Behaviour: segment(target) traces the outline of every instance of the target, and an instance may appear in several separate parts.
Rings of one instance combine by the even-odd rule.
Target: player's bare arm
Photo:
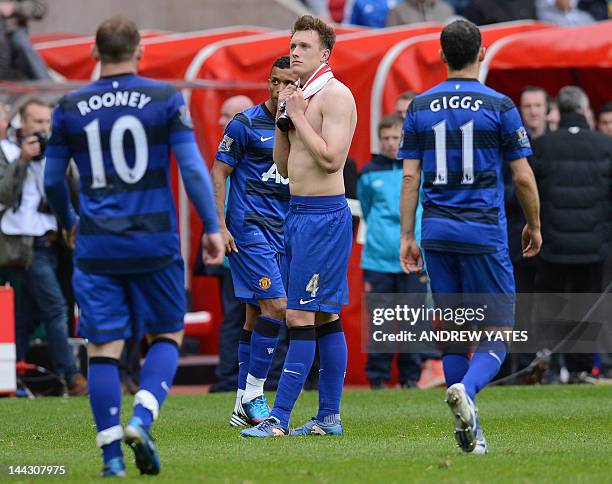
[[[315,130],[306,115],[308,104],[304,99],[302,91],[298,88],[287,100],[287,113],[291,118],[295,126],[296,132],[304,146],[320,169],[329,174],[338,172],[344,165],[355,127],[356,116],[354,99],[347,87],[336,81],[330,87],[323,90],[318,104],[321,110],[322,123],[320,134]]]
[[[281,176],[288,178],[288,161],[290,149],[290,144],[288,136],[288,133],[282,131],[276,126],[275,133],[275,139],[273,153],[273,159]],[[296,86],[292,84],[285,87],[279,94],[278,105],[287,100],[296,90]],[[280,113],[280,108],[275,115],[278,120]]]
[[[541,248],[542,242],[540,218],[540,201],[535,177],[527,160],[525,157],[510,162],[512,177],[518,199],[526,219],[527,223],[522,232],[522,247],[523,257],[533,257],[539,253]]]
[[[225,255],[233,251],[238,252],[234,239],[227,227],[225,221],[225,207],[227,179],[233,171],[233,167],[216,159],[211,172],[214,190],[216,210],[219,222],[220,231],[225,249]]]
[[[404,271],[408,273],[417,272],[421,272],[423,268],[423,261],[420,248],[416,240],[415,233],[415,227],[416,211],[419,199],[419,193],[421,178],[421,160],[413,159],[405,159],[403,162],[403,171],[402,188],[400,202],[401,232],[400,255],[400,262]]]

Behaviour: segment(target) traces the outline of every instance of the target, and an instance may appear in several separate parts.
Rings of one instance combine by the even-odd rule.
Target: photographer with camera
[[[50,131],[51,107],[41,99],[29,99],[20,109],[21,129],[17,130],[13,139],[0,140],[0,277],[15,287],[17,361],[25,358],[34,321],[43,323],[46,331],[49,353],[56,373],[64,379],[70,396],[87,394],[87,382],[77,369],[76,360],[68,342],[68,309],[57,274],[58,264],[57,246],[61,241],[61,233],[56,219],[49,207],[44,194],[44,151]]]

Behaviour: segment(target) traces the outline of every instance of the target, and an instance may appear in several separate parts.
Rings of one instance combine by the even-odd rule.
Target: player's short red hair
[[[318,34],[321,47],[327,49],[331,52],[336,40],[336,35],[333,28],[320,19],[309,15],[303,15],[297,19],[291,31],[292,38],[296,31],[304,31],[313,30]]]

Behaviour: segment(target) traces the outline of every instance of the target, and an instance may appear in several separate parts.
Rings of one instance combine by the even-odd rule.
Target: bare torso
[[[310,98],[305,114],[307,120],[316,133],[324,139],[323,126],[324,106],[328,110],[340,96],[345,98],[349,97],[352,104],[352,111],[350,115],[338,122],[346,123],[344,129],[348,130],[348,139],[342,155],[343,162],[339,170],[331,173],[321,167],[315,160],[312,154],[304,144],[296,130],[291,130],[288,134],[290,145],[288,161],[288,171],[290,183],[290,191],[292,195],[303,196],[323,196],[344,194],[343,167],[349,151],[351,141],[356,127],[357,117],[355,102],[349,89],[336,79],[331,79],[322,90]]]

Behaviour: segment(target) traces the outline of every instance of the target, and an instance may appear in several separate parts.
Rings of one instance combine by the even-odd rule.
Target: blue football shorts
[[[479,254],[468,254],[425,250],[425,255],[432,293],[437,304],[441,301],[445,301],[444,294],[462,295],[462,300],[465,304],[473,306],[487,306],[485,313],[487,316],[481,324],[510,326],[514,325],[515,284],[513,269],[508,249],[505,248],[493,253]]]
[[[286,270],[286,257],[274,249],[270,244],[259,242],[247,245],[237,244],[238,252],[233,252],[228,255],[234,288],[235,296],[243,302],[258,306],[257,300],[265,299],[286,298],[285,284]]]
[[[112,341],[127,339],[131,337],[140,338],[146,333],[159,333],[176,332],[183,329],[185,312],[184,265],[182,258],[177,257],[172,263],[156,271],[137,274],[106,275],[83,272],[76,266],[74,270],[73,281],[75,296],[81,312],[78,331],[81,336],[99,344]]]
[[[341,306],[348,303],[348,266],[352,245],[352,217],[344,195],[331,196],[291,197],[290,208],[285,224],[285,245],[288,265],[287,308],[291,309],[336,314],[340,313]]]

